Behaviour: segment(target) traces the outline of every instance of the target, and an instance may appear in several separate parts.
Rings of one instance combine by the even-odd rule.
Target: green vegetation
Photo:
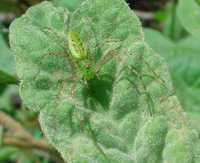
[[[2,27],[0,42],[0,90],[1,94],[0,99],[0,138],[2,147],[0,151],[0,161],[10,161],[24,163],[40,162],[44,163],[53,162],[64,162],[61,158],[70,163],[87,163],[92,162],[103,163],[200,163],[200,129],[197,125],[200,121],[200,66],[198,62],[200,58],[200,48],[198,44],[200,39],[199,4],[194,0],[171,1],[158,9],[151,9],[141,11],[137,8],[136,12],[138,16],[132,11],[124,0],[79,0],[73,1],[69,0],[55,1],[50,2],[41,2],[31,1],[18,12],[14,11],[18,18],[10,22],[9,33],[8,32],[10,49],[6,43],[6,35],[3,31],[6,27]],[[141,26],[139,17],[144,24],[151,20],[159,31]],[[152,1],[144,3],[151,6],[159,1]],[[21,101],[18,95],[20,91]]]

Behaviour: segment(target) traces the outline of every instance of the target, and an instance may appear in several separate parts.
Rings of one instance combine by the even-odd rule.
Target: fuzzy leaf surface
[[[90,162],[105,163],[157,163],[161,162],[170,163],[177,163],[178,158],[181,163],[189,163],[197,159],[195,151],[197,138],[192,134],[187,126],[187,121],[183,114],[182,110],[178,101],[174,94],[167,67],[163,59],[154,53],[144,41],[142,29],[137,17],[133,13],[125,2],[121,0],[87,0],[74,12],[70,12],[65,9],[53,6],[50,2],[44,2],[29,9],[26,14],[13,22],[10,29],[10,40],[11,46],[16,55],[17,70],[21,83],[20,88],[22,97],[26,105],[33,110],[40,112],[40,123],[43,131],[49,140],[62,155],[67,162],[80,163]],[[77,80],[73,82],[69,81],[68,77],[77,75],[70,57],[70,51],[68,47],[67,32],[73,31],[79,34],[81,38],[86,45],[89,53],[94,59],[96,63],[108,54],[112,52],[117,55],[108,62],[100,66],[102,66],[97,79],[89,81],[85,84],[82,80]],[[75,82],[76,92],[74,96],[70,94]],[[185,150],[179,150],[181,145]],[[187,141],[193,138],[193,142]],[[177,136],[182,138],[177,140]]]

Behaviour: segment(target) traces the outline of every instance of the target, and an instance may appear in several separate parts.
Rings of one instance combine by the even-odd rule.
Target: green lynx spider
[[[70,59],[72,61],[71,65],[73,70],[73,75],[70,76],[65,79],[65,83],[71,82],[73,83],[71,87],[71,94],[73,98],[76,94],[76,90],[77,82],[81,81],[87,86],[90,81],[96,78],[99,79],[99,73],[102,67],[114,58],[118,60],[118,61],[122,61],[122,58],[118,55],[117,54],[115,50],[110,51],[102,57],[95,64],[95,61],[89,53],[89,52],[86,48],[85,44],[77,33],[73,31],[68,31],[68,43],[69,55],[67,55]],[[130,71],[132,75],[136,76],[141,79],[143,75],[146,76],[153,78],[160,84],[164,87],[166,87],[164,79],[160,79],[159,75],[151,69],[151,67],[148,63],[144,62],[146,66],[147,65],[151,71],[153,75],[148,74],[140,74],[137,69],[131,66],[127,66],[123,67],[126,68]],[[104,44],[109,41],[113,43],[120,42],[120,40],[112,39],[107,39],[103,41],[103,44],[98,45],[98,47]],[[46,33],[47,31],[51,33],[58,38],[59,38],[59,34],[58,36],[51,28],[47,28],[46,30],[42,30]],[[147,94],[147,99],[152,99],[148,97],[150,96],[147,92],[143,94]],[[150,114],[152,115],[152,109],[148,109],[150,110]],[[152,106],[149,102],[149,107],[152,108]],[[128,65],[125,63],[123,63],[123,65]],[[144,86],[144,90],[146,90],[145,88]]]

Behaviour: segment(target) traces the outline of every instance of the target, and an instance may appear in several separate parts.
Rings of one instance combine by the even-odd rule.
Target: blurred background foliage
[[[144,28],[146,40],[154,50],[165,58],[170,70],[173,83],[178,97],[191,122],[191,126],[198,131],[200,136],[200,127],[198,124],[200,121],[200,79],[200,48],[199,44],[200,40],[200,0],[131,0],[127,0],[127,2],[132,10],[133,9],[140,19]],[[31,6],[41,2],[41,0],[1,0],[0,5],[0,162],[5,163],[44,163],[63,162],[59,155],[46,141],[41,132],[37,119],[37,113],[30,112],[23,104],[20,98],[18,90],[18,80],[16,75],[13,55],[9,48],[8,33],[8,29],[11,22],[16,18],[20,16]],[[51,0],[54,4],[62,7],[69,6],[69,10],[72,11],[84,0]]]

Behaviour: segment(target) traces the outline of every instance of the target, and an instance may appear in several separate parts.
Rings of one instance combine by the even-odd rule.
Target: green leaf
[[[140,163],[144,162],[151,163],[158,163],[167,160],[166,156],[163,160],[161,155],[165,148],[165,138],[168,132],[173,133],[176,128],[176,135],[181,137],[184,132],[185,138],[183,143],[193,135],[187,127],[187,121],[182,113],[181,108],[177,99],[172,93],[173,88],[170,80],[168,71],[164,60],[153,52],[144,41],[142,29],[138,19],[125,2],[121,0],[86,0],[76,11],[71,13],[62,8],[56,7],[50,3],[44,2],[29,9],[26,14],[14,21],[10,28],[10,43],[12,48],[16,55],[17,72],[21,80],[20,91],[25,104],[31,109],[40,112],[39,118],[42,129],[49,140],[62,155],[67,162],[81,163],[86,162],[111,163]],[[116,56],[111,60],[102,66],[97,79],[87,82],[87,84],[81,80],[77,80],[72,82],[66,79],[76,74],[72,61],[68,56],[70,51],[68,48],[67,35],[69,31],[73,31],[79,34],[81,38],[86,45],[89,52],[96,62],[100,60],[109,52],[115,52]],[[177,152],[177,156],[169,163],[176,163],[177,158],[185,154],[189,154],[192,159],[196,149],[194,144],[196,143],[198,137],[194,136],[193,142],[189,142],[187,150]],[[187,163],[188,157],[183,157],[182,162]],[[74,87],[74,82],[76,87],[74,96],[71,91]],[[176,143],[172,150],[168,148],[169,153],[176,148]],[[176,141],[173,136],[169,141],[176,142]],[[141,148],[143,152],[146,156],[142,156]]]
[[[145,35],[145,39],[147,42],[153,49],[154,50],[159,54],[163,56],[165,58],[167,58],[171,56],[172,55],[173,55],[175,45],[174,44],[174,43],[167,38],[162,35],[161,33],[155,30],[146,28],[145,30],[144,28]]]
[[[200,113],[199,109],[200,105],[200,95],[199,97],[200,91],[200,75],[199,77],[200,71],[200,66],[198,61],[200,60],[200,49],[199,45],[200,39],[193,37],[188,37],[188,38],[180,42],[177,46],[175,50],[174,56],[170,59],[171,68],[173,72],[172,76],[177,89],[177,92],[180,100],[187,111],[194,111],[198,113]]]
[[[195,36],[200,36],[200,7],[197,2],[196,0],[180,0],[178,7],[178,16],[180,21],[187,31]]]
[[[0,34],[0,87],[4,88],[6,84],[12,84],[17,82],[16,78],[14,76],[15,72],[14,63],[14,59],[12,54],[9,48],[6,44],[1,33]]]

